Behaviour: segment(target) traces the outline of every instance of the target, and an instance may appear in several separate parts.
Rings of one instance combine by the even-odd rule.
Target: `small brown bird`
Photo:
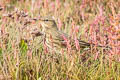
[[[74,40],[70,38],[70,36],[66,34],[59,30],[58,29],[57,25],[55,21],[52,17],[43,17],[45,18],[41,18],[40,21],[43,28],[44,34],[45,32],[45,37],[48,48],[56,50],[60,50],[62,48],[66,48],[68,44],[66,42],[64,38],[65,38],[70,41],[69,45],[70,43],[72,50],[74,48],[75,49],[76,48],[75,45],[74,41],[75,42]],[[83,41],[79,39],[78,39],[80,47],[90,47],[90,45],[94,45],[95,44],[91,44],[87,42]],[[103,46],[98,46],[101,47]]]

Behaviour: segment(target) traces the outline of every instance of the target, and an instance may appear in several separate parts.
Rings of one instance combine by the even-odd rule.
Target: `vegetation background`
[[[0,0],[0,80],[119,80],[120,78],[120,21],[120,0]],[[73,51],[71,56],[63,55],[59,55],[55,53],[46,52],[45,46],[43,43],[42,28],[40,24],[36,19],[42,16],[54,16],[59,29],[64,32],[70,35],[72,38],[76,39],[76,37],[87,42],[92,42],[97,46],[94,46],[90,49],[84,48],[86,49],[80,49],[79,45],[75,44],[77,49],[79,49],[78,53]],[[109,46],[112,48],[110,49],[98,48],[97,45]],[[63,54],[69,54],[68,51],[64,51]]]

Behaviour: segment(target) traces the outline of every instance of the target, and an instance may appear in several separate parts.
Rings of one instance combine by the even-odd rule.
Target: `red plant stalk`
[[[52,53],[55,53],[54,49],[55,50],[54,44],[52,43],[54,43],[53,40],[52,35],[50,35],[51,45],[52,49],[53,47]]]
[[[71,47],[70,40],[69,40],[63,35],[61,35],[64,40],[67,47],[68,52],[70,53],[71,49]]]
[[[56,3],[52,2],[50,4],[51,9],[50,7],[50,11],[56,12],[55,11],[55,4]]]
[[[80,47],[79,42],[77,38],[77,34],[79,31],[79,26],[76,26],[74,29],[74,37],[75,45],[77,50],[80,50]]]
[[[96,61],[100,52],[98,51],[97,51],[95,56],[94,58]]]
[[[75,45],[77,50],[80,50],[79,40],[78,42],[76,35],[74,41],[75,39]]]
[[[1,29],[1,33],[3,36],[4,37],[5,32],[6,34],[5,29],[5,24],[7,20],[4,16],[2,19],[3,24],[2,22]]]
[[[27,52],[27,57],[30,59],[32,59],[32,50],[30,48]]]
[[[48,0],[44,0],[44,8],[47,9],[48,7]]]
[[[56,8],[59,9],[60,7],[60,0],[56,0]]]
[[[48,53],[48,49],[45,39],[43,41],[43,45],[44,53]]]
[[[62,26],[62,23],[60,19],[58,17],[58,29],[60,30]]]
[[[72,27],[70,32],[70,36],[71,35],[74,35],[74,31],[75,23],[76,22],[72,21]],[[71,36],[71,37],[72,37],[73,36]]]

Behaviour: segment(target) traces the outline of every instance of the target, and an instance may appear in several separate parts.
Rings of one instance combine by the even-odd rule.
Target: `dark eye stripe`
[[[47,19],[43,20],[46,21],[50,21]]]
[[[55,20],[47,19],[42,20],[45,21],[53,21]]]

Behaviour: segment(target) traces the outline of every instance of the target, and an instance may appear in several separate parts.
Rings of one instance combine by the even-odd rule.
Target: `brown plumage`
[[[75,50],[75,45],[74,40],[70,38],[70,36],[66,34],[61,31],[58,30],[57,25],[55,21],[52,17],[45,17],[40,19],[42,27],[43,27],[43,32],[44,30],[47,45],[49,48],[54,49],[54,48],[57,49],[66,48],[67,46],[66,42],[63,37],[63,36],[68,40],[70,40],[70,44],[73,50],[73,47]],[[94,45],[95,44],[91,44],[87,42],[83,41],[79,39],[78,39],[80,47],[90,47],[90,45]],[[103,46],[99,46],[97,47],[101,47]]]

